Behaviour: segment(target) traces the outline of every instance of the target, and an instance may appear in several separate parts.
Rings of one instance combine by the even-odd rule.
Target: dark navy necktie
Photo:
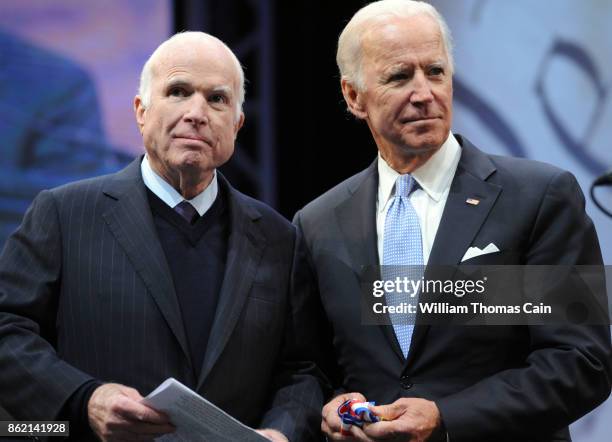
[[[199,215],[197,211],[192,204],[185,200],[174,207],[174,210],[182,216],[189,224],[193,224],[197,219]]]

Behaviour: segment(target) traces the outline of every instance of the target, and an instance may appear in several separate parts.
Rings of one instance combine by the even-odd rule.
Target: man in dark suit
[[[603,325],[578,326],[566,325],[469,327],[423,324],[417,313],[416,326],[391,317],[391,325],[363,325],[361,313],[361,284],[368,281],[364,267],[379,265],[447,265],[470,264],[561,265],[603,264],[594,226],[584,211],[584,198],[572,174],[542,163],[484,154],[463,137],[451,133],[453,66],[449,31],[436,10],[426,3],[403,0],[386,0],[369,4],[354,15],[339,38],[337,59],[340,70],[342,91],[350,112],[367,123],[378,148],[378,157],[371,166],[325,193],[297,213],[294,221],[305,240],[300,276],[319,295],[328,321],[331,358],[327,365],[338,394],[324,407],[322,429],[332,440],[449,440],[453,442],[493,441],[570,440],[568,425],[606,399],[610,393],[612,374],[609,328]],[[351,436],[342,436],[338,407],[345,399],[369,400],[385,405],[373,409],[389,421],[350,427]],[[385,303],[394,305],[390,296]]]
[[[296,234],[294,227],[266,205],[239,193],[215,170],[233,154],[235,138],[243,123],[244,77],[236,56],[220,40],[198,31],[178,34],[162,44],[145,64],[134,106],[139,129],[143,136],[146,154],[116,174],[74,183],[39,194],[17,232],[8,241],[0,259],[0,403],[18,420],[70,419],[72,440],[81,440],[149,440],[174,429],[166,416],[142,404],[140,399],[168,377],[176,378],[244,423],[261,429],[259,433],[275,441],[318,439],[323,394],[319,374],[308,359],[309,331],[308,300],[289,295]]]

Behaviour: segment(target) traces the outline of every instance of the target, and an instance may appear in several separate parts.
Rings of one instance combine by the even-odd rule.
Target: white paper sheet
[[[268,440],[237,420],[173,378],[168,378],[143,400],[146,405],[167,414],[177,429],[175,432],[156,439],[161,442],[232,442],[236,441],[253,442],[269,442]]]

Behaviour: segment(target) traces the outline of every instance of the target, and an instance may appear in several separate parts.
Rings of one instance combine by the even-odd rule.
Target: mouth
[[[432,122],[439,119],[439,117],[416,117],[414,118],[406,118],[399,121],[403,124],[414,123],[423,123]]]
[[[208,145],[212,145],[211,141],[208,139],[204,137],[198,135],[188,134],[181,134],[179,135],[173,135],[172,138],[174,139],[183,140],[187,141],[194,142],[204,143]]]

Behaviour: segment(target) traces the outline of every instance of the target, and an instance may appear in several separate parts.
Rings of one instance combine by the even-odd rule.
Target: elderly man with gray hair
[[[21,421],[70,420],[70,440],[147,441],[175,430],[167,416],[141,403],[143,397],[167,378],[175,378],[249,426],[261,429],[260,434],[274,441],[318,440],[324,383],[310,358],[308,346],[313,342],[308,299],[291,294],[290,283],[297,238],[295,228],[271,208],[236,191],[216,169],[232,156],[236,136],[243,123],[244,77],[240,63],[228,47],[213,36],[199,32],[179,33],[160,45],[144,66],[134,108],[146,153],[119,173],[68,185],[39,194],[20,227],[9,239],[0,259],[0,405]],[[194,434],[190,440],[202,440],[203,435]]]
[[[367,123],[379,152],[371,166],[334,187],[299,211],[293,220],[305,240],[299,275],[308,291],[319,294],[328,324],[329,359],[329,377],[335,380],[336,396],[323,409],[322,430],[333,440],[386,441],[448,440],[452,442],[497,441],[570,441],[568,425],[609,397],[612,379],[610,336],[608,326],[545,325],[455,326],[421,323],[419,312],[411,323],[405,314],[390,314],[386,323],[371,325],[363,323],[360,296],[371,277],[365,269],[380,265],[383,278],[386,266],[485,265],[602,265],[602,258],[594,226],[584,210],[584,198],[572,174],[547,164],[485,154],[460,135],[451,132],[453,81],[453,64],[450,32],[439,13],[428,3],[409,0],[383,0],[366,5],[353,16],[339,37],[337,56],[343,95],[351,114]],[[370,410],[385,420],[342,428],[339,406],[348,400],[377,402]],[[396,298],[385,293],[386,307],[401,307]],[[345,425],[355,421],[349,414]]]

